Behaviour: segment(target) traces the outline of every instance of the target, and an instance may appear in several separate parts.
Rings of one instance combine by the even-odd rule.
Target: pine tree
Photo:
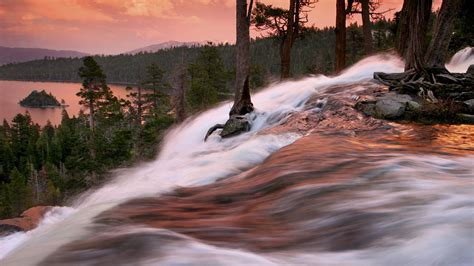
[[[305,26],[308,21],[308,15],[309,9],[313,8],[317,1],[313,0],[290,0],[288,10],[259,2],[257,2],[253,14],[252,22],[258,30],[266,32],[271,36],[277,37],[280,42],[280,77],[283,79],[290,77],[291,69],[291,51],[296,39],[302,36],[302,32],[305,30]]]
[[[217,48],[208,44],[201,52],[193,63],[189,65],[188,70],[190,78],[190,87],[186,96],[189,106],[194,110],[201,110],[216,103],[221,99],[227,98],[231,95],[228,90],[226,84],[228,80],[228,74],[224,65],[220,54]]]
[[[83,62],[83,66],[79,68],[79,76],[83,81],[82,86],[80,90],[76,95],[82,98],[79,104],[86,106],[89,111],[89,126],[93,131],[95,126],[94,122],[95,118],[94,117],[96,112],[100,107],[100,102],[106,95],[108,88],[106,82],[106,77],[101,68],[94,59],[93,57],[89,56],[84,58]]]
[[[14,168],[11,173],[10,178],[10,182],[7,186],[7,194],[11,205],[12,215],[17,216],[21,214],[25,210],[31,206],[31,191],[27,185],[26,178],[19,172],[17,168]]]
[[[166,94],[171,88],[170,84],[164,80],[164,72],[156,63],[152,63],[147,67],[146,72],[146,76],[145,80],[141,82],[141,86],[150,91],[143,95],[145,99],[144,103],[141,107],[147,109],[146,111],[155,118],[161,114],[166,108],[168,104]]]

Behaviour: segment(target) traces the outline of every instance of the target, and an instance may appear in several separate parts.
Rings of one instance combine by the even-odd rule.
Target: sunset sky
[[[42,48],[75,50],[90,53],[114,54],[169,40],[184,41],[234,41],[235,27],[235,0],[54,0],[0,0],[0,45],[12,47],[38,47]],[[310,14],[310,23],[319,27],[333,25],[335,20],[335,0],[320,0]],[[383,4],[380,10],[392,9],[399,10],[403,0],[382,0]],[[284,6],[288,6],[288,0],[266,0],[261,2]],[[387,16],[392,17],[393,11]]]

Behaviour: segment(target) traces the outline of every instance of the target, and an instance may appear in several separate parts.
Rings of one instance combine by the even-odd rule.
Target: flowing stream
[[[213,135],[204,143],[203,137],[210,126],[225,121],[231,104],[227,102],[194,117],[169,132],[156,159],[129,169],[116,170],[115,177],[102,187],[84,194],[70,207],[57,207],[47,213],[40,225],[32,231],[15,233],[0,239],[0,265],[128,265],[132,264],[149,265],[289,265],[472,265],[474,261],[474,164],[474,128],[469,126],[425,126],[395,125],[392,137],[374,131],[359,135],[306,135],[297,133],[267,134],[261,133],[282,123],[290,114],[304,110],[306,102],[315,95],[323,95],[327,89],[336,85],[349,85],[371,80],[374,71],[401,72],[404,64],[397,57],[390,55],[376,55],[363,60],[336,77],[314,76],[300,80],[274,84],[252,96],[257,110],[251,132],[224,141]],[[473,48],[466,48],[455,55],[447,66],[450,70],[464,72],[474,61]],[[131,215],[143,207],[151,207],[141,215]],[[183,195],[173,192],[177,188],[184,189]],[[358,89],[343,92],[350,95]],[[216,203],[208,199],[221,199]],[[230,204],[223,208],[220,204]]]

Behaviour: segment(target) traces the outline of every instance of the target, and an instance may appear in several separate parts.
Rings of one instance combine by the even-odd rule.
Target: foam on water
[[[469,66],[474,64],[474,48],[472,47],[466,47],[455,54],[446,66],[449,71],[453,72],[462,73],[466,72],[469,67]]]
[[[365,59],[335,77],[317,76],[306,78],[299,81],[292,81],[273,84],[266,89],[256,94],[252,98],[257,110],[252,130],[240,136],[224,140],[212,135],[207,142],[203,142],[203,138],[208,128],[217,123],[224,123],[232,103],[227,102],[187,120],[186,122],[170,131],[165,138],[161,151],[155,161],[132,168],[117,171],[115,178],[101,188],[83,195],[71,208],[56,208],[47,214],[40,226],[30,232],[13,234],[0,239],[0,258],[4,258],[2,265],[31,265],[39,262],[59,247],[84,235],[94,216],[128,199],[167,192],[178,186],[194,186],[208,184],[220,178],[239,173],[261,162],[276,150],[293,142],[301,136],[294,134],[272,135],[258,135],[259,131],[279,123],[288,113],[300,110],[312,94],[323,91],[331,85],[348,84],[371,79],[374,71],[399,72],[403,70],[403,62],[394,55],[377,55]],[[268,258],[240,251],[223,250],[227,257],[240,257],[244,262],[246,257],[251,261],[261,260],[261,265],[282,262],[277,258]],[[203,244],[190,243],[190,249],[209,250],[215,248]],[[449,67],[458,67],[467,61],[472,60],[472,56]],[[187,249],[182,248],[183,257]]]

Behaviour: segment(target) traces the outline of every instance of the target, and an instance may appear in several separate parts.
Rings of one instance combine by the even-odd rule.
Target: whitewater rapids
[[[89,236],[94,217],[128,200],[167,193],[178,187],[195,187],[212,184],[218,180],[238,174],[260,164],[273,153],[303,137],[296,133],[273,135],[258,133],[278,124],[292,113],[301,111],[311,96],[324,93],[326,89],[336,85],[348,85],[370,80],[374,72],[402,72],[404,62],[392,55],[377,55],[363,60],[336,77],[316,76],[300,80],[274,84],[253,96],[253,103],[258,108],[252,131],[237,137],[224,140],[212,135],[206,143],[202,141],[207,129],[215,124],[224,122],[232,104],[228,102],[195,117],[168,132],[157,160],[129,169],[117,170],[115,178],[102,187],[85,194],[70,207],[57,207],[50,211],[36,229],[7,236],[0,239],[0,265],[35,265],[41,263],[62,246]],[[374,162],[374,172],[390,173],[385,177],[400,180],[396,188],[381,184],[372,185],[354,196],[354,205],[361,209],[380,206],[395,199],[421,194],[440,200],[417,209],[419,216],[416,223],[407,218],[414,236],[403,240],[395,239],[395,246],[371,247],[359,250],[338,252],[308,252],[303,248],[297,251],[266,252],[262,253],[241,248],[237,249],[212,245],[166,229],[143,227],[131,227],[117,234],[126,242],[129,235],[143,234],[180,240],[160,247],[160,257],[146,256],[136,263],[143,265],[167,265],[186,264],[215,265],[279,265],[283,264],[332,265],[425,265],[429,264],[454,265],[468,265],[473,263],[472,247],[474,243],[473,204],[473,154],[459,157],[444,157],[440,155],[413,156],[402,153],[396,155],[390,154],[390,159]],[[455,55],[447,66],[450,71],[464,72],[474,61],[473,48],[466,48]],[[383,221],[384,230],[399,230],[395,221]],[[326,221],[308,221],[308,226],[314,226],[331,221]],[[331,210],[344,210],[347,206],[331,206]]]

